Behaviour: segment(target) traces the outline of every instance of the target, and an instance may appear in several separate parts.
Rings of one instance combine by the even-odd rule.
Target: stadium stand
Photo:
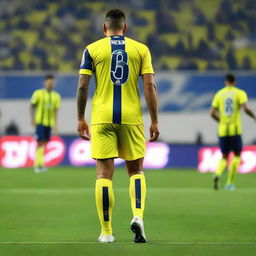
[[[112,0],[108,1],[92,0],[88,1],[46,0],[24,1],[12,0],[14,1],[2,0],[0,4],[0,70],[55,70],[68,72],[77,70],[80,63],[81,54],[85,45],[97,39],[102,37],[101,26],[105,12],[111,8],[117,7],[121,8],[127,13],[129,26],[128,36],[133,37],[149,46],[153,54],[155,68],[163,70],[218,70],[239,69],[250,70],[256,68],[256,0],[216,0],[212,1],[198,0],[176,0],[164,1],[146,0],[142,1],[128,0]]]

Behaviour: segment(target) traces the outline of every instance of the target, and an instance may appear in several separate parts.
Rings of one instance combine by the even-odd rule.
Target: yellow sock
[[[97,179],[96,182],[95,194],[96,198],[96,204],[99,218],[101,225],[101,234],[108,235],[112,234],[112,211],[114,204],[114,195],[112,185],[112,181],[107,179]]]
[[[227,185],[232,184],[234,184],[234,180],[235,174],[236,174],[240,164],[240,156],[234,156],[230,164],[228,174]]]
[[[35,160],[34,164],[36,167],[43,166],[44,162],[43,156],[44,152],[44,147],[42,146],[40,146],[36,148],[36,153]]]
[[[145,178],[144,174],[137,174],[132,176],[131,176],[130,180],[129,195],[130,193],[131,204],[133,215],[134,216],[138,216],[141,218],[143,218],[143,214],[145,205],[146,189],[146,185]]]
[[[227,160],[224,158],[222,158],[219,162],[218,167],[215,173],[216,176],[221,176],[227,165]]]

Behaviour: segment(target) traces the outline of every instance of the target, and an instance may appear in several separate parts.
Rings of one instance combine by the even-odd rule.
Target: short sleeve
[[[239,94],[239,103],[240,105],[245,104],[248,100],[248,99],[247,95],[245,91],[241,91]]]
[[[143,56],[142,57],[141,75],[146,74],[154,74],[154,72],[152,64],[151,55],[149,50],[147,46],[146,49],[146,50]]]
[[[92,75],[93,71],[93,62],[89,52],[87,48],[86,48],[83,53],[81,62],[79,74],[81,74]]]
[[[212,107],[217,108],[219,107],[219,99],[218,94],[215,94],[215,95],[212,102]]]
[[[60,108],[61,104],[61,97],[58,93],[56,97],[55,109],[58,110]]]
[[[34,93],[32,95],[31,100],[31,104],[35,105],[36,104],[38,103],[39,99],[39,91],[38,90],[34,91]]]

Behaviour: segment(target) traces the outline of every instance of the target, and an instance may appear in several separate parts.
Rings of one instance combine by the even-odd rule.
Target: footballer
[[[125,160],[130,182],[129,191],[133,216],[130,226],[134,236],[134,243],[146,243],[146,238],[144,230],[143,217],[146,193],[146,183],[142,168],[146,144],[142,115],[142,111],[139,93],[138,82],[139,77],[142,76],[145,97],[151,118],[150,133],[150,142],[156,141],[159,135],[158,118],[157,89],[154,80],[154,72],[151,61],[151,55],[147,46],[124,36],[127,26],[124,13],[118,9],[112,9],[106,15],[103,28],[105,37],[87,46],[83,53],[80,69],[77,95],[78,131],[80,137],[86,140],[91,140],[91,157],[96,160],[97,177],[95,190],[97,211],[101,225],[101,231],[98,241],[103,242],[111,242],[115,241],[112,228],[112,212],[114,204],[114,196],[112,182],[114,170],[114,159],[119,157]],[[87,99],[89,82],[93,73],[95,77],[96,85],[92,106],[92,111],[90,131],[84,116]]]
[[[236,77],[232,74],[227,74],[225,81],[225,87],[216,93],[213,99],[211,111],[210,111],[212,118],[218,122],[218,129],[219,143],[222,154],[222,158],[219,163],[213,179],[214,184],[214,189],[218,191],[220,177],[227,166],[228,158],[230,152],[234,152],[234,157],[233,157],[229,166],[227,182],[226,183],[226,189],[231,190],[235,189],[234,181],[238,168],[240,164],[240,156],[242,149],[242,127],[240,115],[240,110],[243,109],[247,115],[251,117],[256,121],[256,117],[252,110],[249,108],[247,102],[248,100],[246,92],[236,87]]]
[[[51,135],[51,131],[53,127],[56,128],[57,118],[57,113],[61,103],[61,96],[57,92],[53,90],[54,86],[54,75],[46,75],[44,79],[44,89],[35,90],[31,98],[31,103],[30,112],[32,125],[35,127],[37,144],[34,165],[34,169],[35,173],[44,172],[47,170],[44,164],[44,148],[47,143],[50,139]]]

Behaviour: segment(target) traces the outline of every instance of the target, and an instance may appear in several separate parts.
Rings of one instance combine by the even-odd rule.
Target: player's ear
[[[123,32],[124,34],[127,30],[127,24],[124,24]]]
[[[105,23],[103,25],[103,32],[106,37],[107,35],[107,27]]]

